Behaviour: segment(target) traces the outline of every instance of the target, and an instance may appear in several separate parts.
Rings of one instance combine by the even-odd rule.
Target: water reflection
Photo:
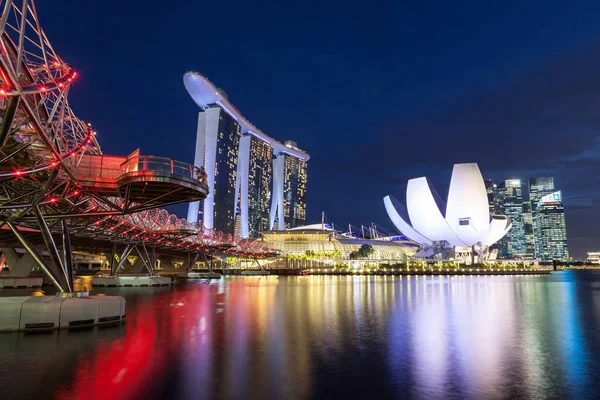
[[[367,397],[389,398],[406,397],[433,398],[534,398],[555,397],[592,398],[600,387],[593,374],[599,366],[600,274],[564,272],[548,277],[323,277],[266,277],[230,278],[213,283],[197,282],[165,288],[144,288],[98,289],[103,293],[124,295],[127,299],[127,323],[120,327],[38,335],[0,334],[0,390],[9,398],[123,399],[140,398],[250,398]],[[23,376],[27,376],[29,385],[15,385]]]

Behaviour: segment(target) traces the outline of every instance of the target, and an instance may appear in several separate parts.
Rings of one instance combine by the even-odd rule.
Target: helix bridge
[[[101,149],[92,126],[78,118],[71,109],[68,99],[69,90],[78,73],[59,57],[39,24],[34,0],[13,1],[2,0],[0,4],[0,183],[0,247],[24,248],[61,292],[74,291],[72,249],[116,252],[118,246],[121,260],[135,250],[151,275],[155,273],[156,251],[192,256],[195,261],[211,256],[269,257],[274,253],[258,241],[238,238],[192,224],[161,208],[174,204],[203,200],[208,193],[205,170],[189,164],[163,157],[143,155],[138,150],[127,156],[106,155]],[[119,267],[111,257],[111,272],[115,274]]]

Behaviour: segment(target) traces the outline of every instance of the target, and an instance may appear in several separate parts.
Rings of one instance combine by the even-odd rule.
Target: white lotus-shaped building
[[[393,197],[385,196],[384,202],[388,215],[394,224],[405,236],[421,245],[422,249],[416,256],[430,256],[441,251],[440,249],[451,247],[460,248],[469,248],[478,254],[479,262],[487,258],[489,246],[501,239],[510,230],[511,224],[507,215],[490,215],[487,193],[481,173],[476,163],[454,164],[449,190],[447,204],[444,203],[426,177],[415,178],[408,181],[405,206]]]

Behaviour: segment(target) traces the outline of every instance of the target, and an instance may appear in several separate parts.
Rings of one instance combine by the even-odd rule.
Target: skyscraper
[[[202,204],[191,203],[188,210],[188,221],[195,222],[201,217],[205,228],[218,230],[228,234],[235,234],[245,238],[257,235],[260,230],[294,227],[304,223],[306,218],[306,163],[310,157],[293,142],[282,143],[265,134],[248,121],[229,101],[225,93],[200,74],[190,72],[184,75],[184,84],[189,94],[200,107],[195,158],[194,164],[206,168],[209,194]]]
[[[489,209],[490,214],[497,214],[496,207],[496,199],[497,185],[490,179],[488,179],[484,181],[486,189],[488,199]]]
[[[293,228],[299,226],[305,225],[306,221],[306,195],[307,173],[307,163],[295,157],[286,156],[284,166],[284,218],[286,228]],[[296,142],[287,141],[285,145],[296,147]]]
[[[258,232],[269,230],[269,206],[271,202],[272,181],[273,175],[272,171],[273,155],[272,148],[266,143],[252,136],[251,140],[249,166],[248,179],[248,203],[249,237],[258,237]]]
[[[542,197],[537,201],[536,210],[536,241],[539,247],[535,250],[539,251],[538,255],[541,259],[546,261],[553,260],[567,261],[569,257],[567,242],[565,219],[561,191],[555,191]]]
[[[237,172],[241,128],[236,119],[219,106],[212,105],[208,107],[199,113],[197,136],[197,146],[194,164],[198,166],[204,166],[207,174],[207,183],[209,187],[209,193],[200,208],[199,202],[191,203],[188,209],[188,220],[197,221],[199,213],[203,216],[203,224],[208,229],[217,229],[228,234],[234,234],[236,204],[235,187]]]
[[[502,258],[513,258],[522,257],[526,251],[523,212],[523,201],[521,183],[520,179],[509,179],[498,185],[498,190],[501,196],[502,202],[503,214],[509,217],[512,224],[512,227],[505,237],[500,241],[499,250],[499,256]]]
[[[534,258],[535,256],[534,234],[533,229],[533,219],[531,209],[531,201],[523,201],[523,219],[524,223],[525,245],[525,258]]]
[[[536,258],[540,256],[541,236],[541,232],[537,217],[537,209],[538,201],[544,196],[553,192],[554,192],[554,184],[553,177],[540,177],[536,178],[529,178],[528,183],[530,208],[532,216],[532,223],[534,242],[534,255]]]

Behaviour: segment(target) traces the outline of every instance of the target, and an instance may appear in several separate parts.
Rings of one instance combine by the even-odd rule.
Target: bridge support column
[[[124,264],[132,250],[132,246],[131,245],[127,245],[119,259],[119,263],[118,264],[114,270],[111,269],[111,276],[115,276],[116,274],[119,270]]]
[[[28,253],[21,255],[17,253],[15,249],[11,248],[3,248],[2,251],[6,259],[6,263],[9,268],[9,273],[10,277],[28,277],[36,263],[35,259]]]
[[[46,273],[53,283],[62,293],[69,289],[65,287],[65,285],[50,267],[42,258],[40,254],[27,239],[26,239],[12,222],[7,221],[6,224],[17,239],[25,249],[35,261]]]
[[[63,262],[63,260],[57,247],[53,237],[44,219],[39,206],[35,205],[34,208],[34,213],[36,217],[45,246],[45,248],[49,255],[50,262],[49,267],[60,284],[61,291],[72,292],[73,288],[70,283],[72,280],[72,267],[70,273],[71,277],[69,280],[69,272]]]

